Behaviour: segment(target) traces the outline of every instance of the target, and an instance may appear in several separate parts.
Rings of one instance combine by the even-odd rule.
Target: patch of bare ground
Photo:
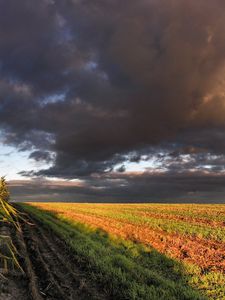
[[[28,294],[27,289],[27,283],[25,277],[18,273],[12,273],[12,272],[8,274],[5,274],[5,278],[1,277],[0,280],[0,299],[3,300],[31,300],[31,299]]]
[[[186,216],[176,215],[161,213],[163,214],[158,213],[140,212],[137,214],[144,217],[148,217],[156,219],[164,219],[174,221],[181,221],[189,224],[200,225],[204,225],[215,228],[220,227],[225,227],[225,222],[223,221],[219,221],[201,218]]]
[[[152,229],[146,226],[129,223],[128,221],[109,219],[111,218],[98,217],[82,214],[74,213],[66,216],[75,220],[88,224],[97,228],[101,228],[106,231],[117,236],[146,244],[146,245],[150,245],[162,253],[164,253],[174,258],[197,265],[202,269],[202,272],[211,270],[225,272],[225,243],[199,238],[194,236],[185,236],[174,233],[168,233],[162,230],[158,230]]]

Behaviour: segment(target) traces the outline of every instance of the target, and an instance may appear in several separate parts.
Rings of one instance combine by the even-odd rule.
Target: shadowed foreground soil
[[[16,234],[14,229],[9,225],[1,229],[1,234],[3,233],[11,236],[14,243],[18,248],[21,255],[20,262],[25,272],[24,274],[11,268],[9,274],[5,274],[7,278],[0,277],[0,300],[41,300],[46,299],[53,300],[60,300],[64,299],[68,300],[85,299],[110,299],[103,292],[86,278],[85,273],[73,260],[68,250],[62,241],[60,240],[49,231],[43,228],[32,219],[31,221],[33,225],[22,224],[22,233]],[[3,269],[1,269],[1,273],[4,274]]]

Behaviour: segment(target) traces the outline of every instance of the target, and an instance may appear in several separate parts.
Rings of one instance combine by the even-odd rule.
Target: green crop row
[[[198,219],[200,218],[206,221],[218,221],[225,222],[225,205],[213,205],[179,204],[180,205],[174,204],[169,205],[167,204],[122,204],[110,205],[95,204],[95,206],[90,206],[89,204],[83,205],[76,204],[76,207],[80,210],[84,211],[88,209],[88,211],[109,211],[113,210],[117,212],[133,212],[138,214],[141,213],[152,213],[164,215],[178,216],[183,217],[188,217],[191,219]]]
[[[103,209],[103,205],[95,205],[90,206],[86,205],[81,206],[76,204],[74,206],[70,204],[70,212],[81,213],[91,216],[100,217],[106,217],[115,220],[129,222],[136,225],[146,226],[152,229],[158,230],[162,230],[169,233],[177,233],[183,235],[215,240],[222,242],[225,242],[225,227],[211,227],[206,224],[193,224],[186,221],[178,220],[171,220],[167,218],[156,218],[148,216],[143,216],[130,207],[125,209],[118,205],[114,207],[107,205]],[[57,207],[57,204],[51,207]]]

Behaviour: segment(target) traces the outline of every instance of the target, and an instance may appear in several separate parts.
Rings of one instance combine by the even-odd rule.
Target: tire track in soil
[[[31,226],[25,223],[22,224],[23,235],[29,256],[35,273],[37,278],[37,286],[41,299],[52,300],[77,300],[96,299],[103,300],[110,299],[107,295],[100,292],[99,288],[87,279],[85,273],[77,265],[71,254],[65,245],[65,243],[54,235],[51,231],[44,228],[42,226],[37,220],[30,218],[30,222],[34,225]]]
[[[39,221],[29,217],[29,220],[33,225],[22,222],[21,224],[22,232],[16,232],[12,226],[4,226],[4,234],[10,235],[14,244],[20,253],[19,260],[22,267],[25,272],[24,274],[14,270],[10,270],[6,279],[2,277],[3,271],[0,265],[0,300],[88,300],[106,300],[111,298],[97,286],[88,279],[85,273],[77,263],[71,252],[62,240],[49,230],[43,227]],[[1,234],[1,226],[0,231]]]

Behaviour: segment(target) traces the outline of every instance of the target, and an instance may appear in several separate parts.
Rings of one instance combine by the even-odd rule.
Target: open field
[[[9,263],[9,272],[5,274],[1,260],[0,262],[1,274],[7,276],[7,280],[0,276],[0,300],[47,300],[106,299],[190,300],[217,299],[225,299],[225,269],[224,262],[225,254],[224,229],[225,205],[173,205],[151,204],[74,204],[52,203],[32,203],[32,205],[24,204],[16,205],[24,213],[18,224],[21,230],[16,230],[15,226],[6,222],[1,223],[0,230],[1,235],[10,236],[19,253],[18,260],[24,272]]]
[[[32,203],[32,207],[27,205],[21,206],[40,222],[41,227],[47,228],[67,243],[77,261],[87,273],[87,277],[91,282],[100,283],[101,287],[105,294],[116,299],[208,299],[225,299],[225,205],[174,205],[152,204],[78,204],[46,203]]]

